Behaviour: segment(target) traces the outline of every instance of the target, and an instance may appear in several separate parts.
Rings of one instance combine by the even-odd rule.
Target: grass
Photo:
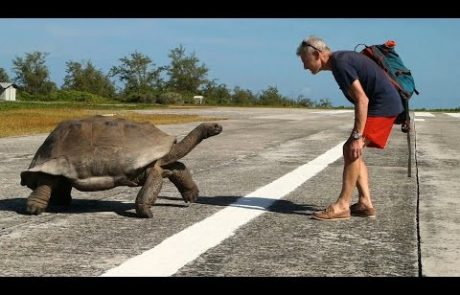
[[[79,110],[83,109],[88,110],[102,110],[106,109],[131,110],[138,109],[167,108],[169,107],[161,105],[143,104],[117,103],[111,104],[107,103],[103,104],[96,104],[77,102],[67,102],[55,101],[51,102],[35,101],[0,101],[0,113],[4,111],[14,110],[35,109],[39,110],[42,109],[60,109],[64,108],[69,109],[75,109]]]
[[[0,103],[0,138],[3,137],[29,135],[41,133],[48,133],[52,131],[58,123],[64,120],[75,119],[93,115],[112,115],[138,122],[143,122],[147,121],[156,125],[206,121],[221,120],[224,118],[204,117],[196,115],[154,114],[141,114],[126,110],[126,106],[122,108],[104,106],[106,109],[98,109],[99,107],[78,107],[64,107],[60,105],[47,108],[43,105],[33,108],[34,104],[28,104],[23,109],[15,106],[9,106],[2,108]]]

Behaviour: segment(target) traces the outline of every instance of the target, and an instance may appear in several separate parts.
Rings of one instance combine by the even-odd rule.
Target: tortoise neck
[[[174,162],[180,159],[186,155],[204,139],[206,138],[205,130],[200,125],[193,130],[178,143],[173,145],[169,154],[162,158],[161,166],[169,164]]]

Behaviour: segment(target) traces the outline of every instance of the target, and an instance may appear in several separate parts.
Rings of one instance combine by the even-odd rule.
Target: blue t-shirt
[[[348,93],[349,87],[358,78],[369,100],[368,109],[368,116],[395,116],[404,111],[403,105],[400,96],[395,88],[386,76],[384,72],[374,61],[362,54],[352,51],[337,51],[332,53],[332,70],[334,77],[343,93],[351,103],[355,103]]]

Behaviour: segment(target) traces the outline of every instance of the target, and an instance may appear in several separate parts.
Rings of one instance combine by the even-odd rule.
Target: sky
[[[410,105],[414,108],[460,108],[459,86],[460,82],[460,18],[437,19],[433,18],[384,18],[380,19],[370,18],[206,18],[100,18],[58,18],[20,19],[0,19],[0,33],[3,41],[0,50],[0,66],[6,70],[11,79],[15,76],[12,70],[12,60],[34,51],[47,52],[46,63],[49,69],[51,80],[62,87],[67,61],[83,62],[90,60],[95,67],[107,73],[112,66],[120,65],[119,59],[137,51],[149,57],[156,66],[168,65],[170,61],[168,54],[180,45],[184,46],[186,55],[194,54],[209,70],[207,78],[227,85],[231,90],[236,86],[258,93],[270,86],[276,87],[281,94],[294,98],[302,95],[316,101],[326,97],[335,106],[351,106],[341,92],[330,71],[323,71],[315,75],[303,69],[303,65],[295,52],[301,40],[312,35],[323,38],[332,50],[353,50],[358,43],[381,44],[388,40],[397,41],[396,49],[405,64],[412,72],[420,95],[413,95]]]

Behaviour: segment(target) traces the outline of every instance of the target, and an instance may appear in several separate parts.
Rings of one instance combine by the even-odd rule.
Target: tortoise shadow
[[[73,198],[70,206],[66,206],[50,204],[45,212],[67,214],[74,214],[98,212],[113,212],[122,216],[138,218],[135,212],[130,212],[130,210],[135,210],[134,203],[124,201],[106,200],[82,199],[77,199]],[[22,215],[31,215],[26,212],[26,204],[27,198],[12,197],[12,198],[4,199],[0,200],[0,211],[13,211]],[[157,201],[152,208],[157,207],[188,207],[187,205],[183,204],[162,203],[160,200],[164,197],[159,196]],[[175,198],[173,199],[178,200],[183,203],[182,198]]]
[[[319,210],[318,206],[307,204],[298,204],[291,201],[282,199],[276,200],[265,198],[234,196],[200,196],[195,203],[203,205],[217,206],[226,207],[231,206],[265,211],[286,214],[311,215],[313,211]],[[45,212],[67,214],[74,214],[98,212],[113,212],[119,215],[127,217],[138,218],[135,212],[131,211],[135,209],[134,202],[110,200],[78,199],[73,198],[71,206],[63,206],[50,204]],[[13,211],[22,215],[29,215],[26,211],[26,198],[13,197],[13,198],[4,199],[0,200],[0,211]],[[177,197],[159,196],[157,202],[152,206],[152,210],[156,207],[179,207],[177,208],[189,207],[183,201],[182,197]],[[172,201],[176,201],[179,203],[165,203],[160,200]]]
[[[286,214],[311,215],[315,211],[320,210],[320,208],[314,205],[308,204],[298,204],[289,200],[281,199],[276,200],[267,198],[257,197],[228,196],[200,196],[196,203],[208,205],[221,206],[225,207],[228,206],[260,210],[271,212]]]

